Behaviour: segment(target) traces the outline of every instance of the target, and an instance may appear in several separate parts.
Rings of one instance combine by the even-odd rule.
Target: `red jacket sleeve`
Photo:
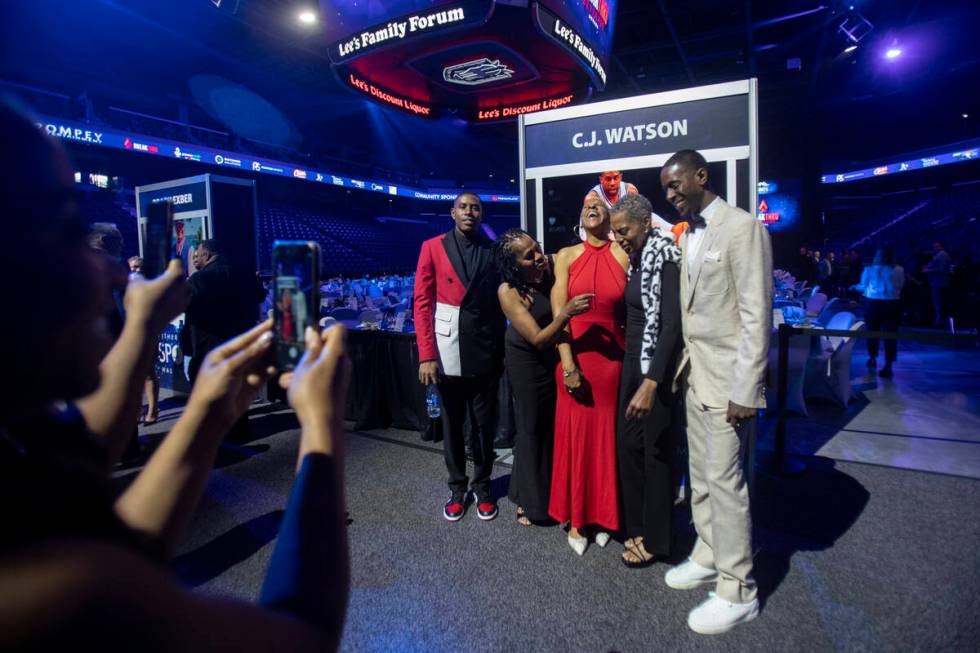
[[[425,241],[422,246],[416,272],[414,291],[414,317],[417,343],[419,354],[419,361],[438,360],[438,355],[435,340],[433,320],[436,301],[436,279],[435,268],[430,249],[430,241]]]

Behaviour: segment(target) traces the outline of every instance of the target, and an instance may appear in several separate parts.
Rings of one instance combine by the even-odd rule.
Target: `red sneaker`
[[[478,515],[479,519],[486,521],[492,520],[498,515],[498,508],[496,503],[489,499],[480,501],[478,505]]]
[[[445,504],[443,514],[445,519],[452,522],[458,521],[463,517],[465,510],[463,499],[453,494]]]

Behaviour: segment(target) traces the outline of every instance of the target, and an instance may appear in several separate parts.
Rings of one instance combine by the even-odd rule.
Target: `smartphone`
[[[285,371],[293,369],[300,359],[305,349],[305,330],[308,326],[317,327],[320,303],[319,290],[320,248],[314,241],[275,241],[272,256],[274,304],[274,332],[276,344],[276,361],[279,369]]]
[[[171,236],[173,228],[173,203],[168,200],[162,202],[152,203],[147,207],[146,225],[143,250],[143,274],[145,278],[152,279],[163,273],[167,266],[171,249]]]

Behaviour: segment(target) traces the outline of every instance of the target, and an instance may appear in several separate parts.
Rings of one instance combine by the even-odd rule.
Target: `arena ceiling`
[[[450,113],[434,121],[383,108],[337,80],[321,27],[300,25],[295,16],[311,3],[296,0],[223,0],[217,8],[211,0],[80,0],[73,2],[37,0],[6,4],[0,36],[0,79],[74,96],[84,93],[101,103],[231,131],[247,138],[284,145],[312,155],[357,159],[435,177],[473,180],[516,177],[516,130],[513,122],[476,125]],[[789,159],[802,149],[829,167],[977,136],[975,81],[980,61],[972,41],[980,16],[980,3],[968,1],[824,0],[619,0],[607,84],[591,99],[606,99],[755,76],[760,79],[763,159],[767,150]],[[847,19],[865,34],[852,52],[843,51],[851,43],[838,28]],[[888,47],[903,50],[894,61],[883,58]]]

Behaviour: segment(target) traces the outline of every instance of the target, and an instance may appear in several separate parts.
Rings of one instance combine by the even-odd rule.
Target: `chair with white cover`
[[[808,301],[814,294],[818,292],[820,287],[818,284],[814,286],[802,289],[799,295],[799,299],[804,303]]]
[[[806,302],[806,312],[808,316],[817,316],[828,301],[827,295],[823,293],[814,293]]]
[[[836,313],[835,306],[841,303],[837,297],[830,299],[823,307],[820,311],[814,323],[826,327],[827,324]]]
[[[339,321],[335,318],[330,316],[326,316],[319,320],[319,326],[321,331],[332,326],[336,325]]]
[[[804,416],[808,413],[803,393],[808,360],[811,353],[811,338],[807,335],[796,335],[788,339],[787,394],[786,408]],[[772,337],[768,356],[769,370],[768,377],[770,381],[767,387],[767,397],[766,401],[768,409],[778,409],[778,338]]]
[[[828,399],[846,408],[853,394],[850,375],[852,354],[853,348],[858,339],[854,337],[842,338],[835,350],[824,352],[810,358],[807,365],[804,393],[806,398],[818,397]],[[864,327],[864,321],[857,321],[848,329],[853,332],[860,330]]]
[[[842,311],[833,315],[826,324],[825,328],[829,330],[844,330],[851,329],[852,325],[856,322],[856,317],[853,313],[846,311]],[[835,351],[846,338],[841,336],[823,336],[821,339],[822,349],[826,351]]]

